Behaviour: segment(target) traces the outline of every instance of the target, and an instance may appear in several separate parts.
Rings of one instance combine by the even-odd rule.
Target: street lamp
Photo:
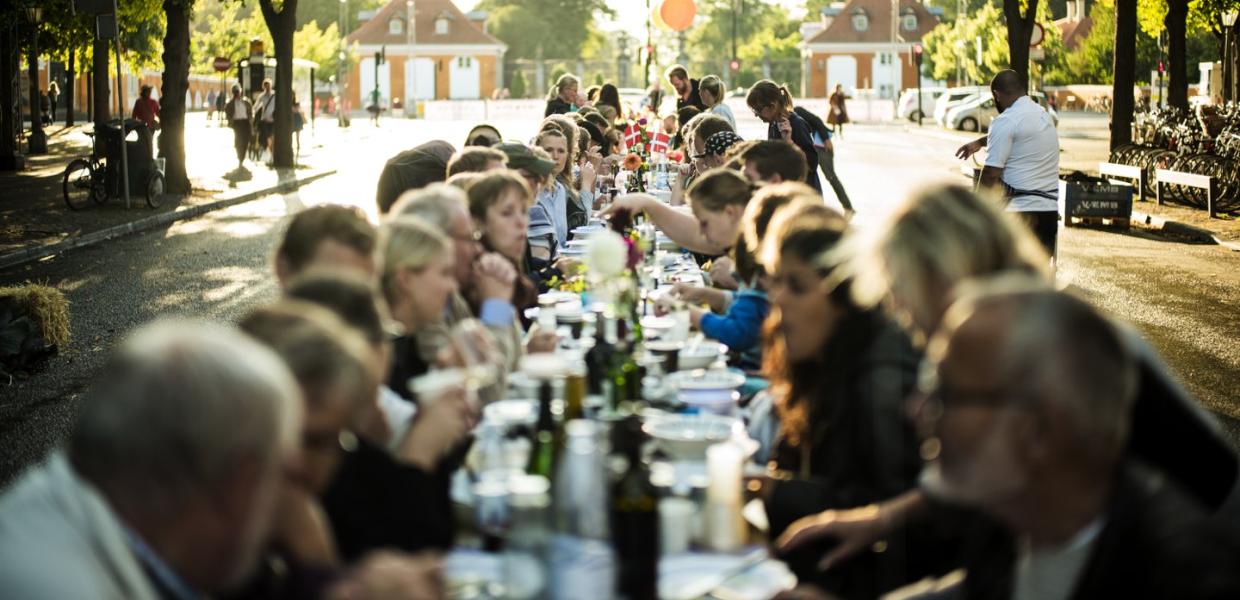
[[[48,150],[47,145],[47,138],[42,126],[40,96],[38,73],[39,52],[38,47],[38,32],[42,17],[42,8],[37,6],[27,6],[26,11],[26,16],[31,25],[31,44],[29,56],[29,79],[31,130],[27,141],[29,155],[46,154]]]
[[[1233,46],[1235,42],[1234,27],[1240,12],[1234,9],[1221,14],[1224,38],[1223,53],[1223,101],[1235,100],[1234,87],[1236,55],[1236,50]]]

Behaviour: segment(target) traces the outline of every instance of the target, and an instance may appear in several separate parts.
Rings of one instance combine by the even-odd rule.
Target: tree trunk
[[[1003,10],[1007,24],[1010,68],[1018,73],[1025,84],[1029,86],[1029,45],[1037,12],[1038,0],[1028,0],[1026,12],[1022,14],[1020,0],[1004,0]]]
[[[1136,40],[1137,30],[1137,0],[1116,0],[1115,12],[1114,73],[1112,96],[1113,100],[1110,128],[1110,150],[1132,142],[1132,125],[1135,101],[1134,97]]]
[[[96,39],[93,43],[93,57],[92,80],[93,97],[92,101],[93,107],[94,123],[98,126],[107,122],[110,118],[111,111],[109,62],[109,54],[111,45],[109,41]]]
[[[8,22],[0,22],[0,114],[0,164],[4,170],[16,170],[16,156],[20,153],[16,142],[19,123],[17,118],[19,102],[15,84],[19,67],[15,28]]]
[[[1168,11],[1164,21],[1168,38],[1168,64],[1169,80],[1167,92],[1168,105],[1188,111],[1188,88],[1186,54],[1186,24],[1188,12],[1188,0],[1168,0]]]
[[[67,87],[61,92],[65,99],[65,126],[72,126],[75,124],[74,110],[75,109],[74,98],[76,91],[76,52],[71,49],[68,53],[68,57],[66,77]]]
[[[273,136],[273,165],[278,168],[290,168],[295,166],[292,142],[292,117],[293,37],[295,33],[297,0],[284,0],[281,11],[276,12],[271,0],[260,0],[260,6],[264,18],[272,37],[276,60],[274,129]]]
[[[183,194],[190,192],[190,183],[186,169],[185,136],[185,99],[188,86],[190,43],[188,0],[162,0],[167,22],[163,56],[164,67],[161,95],[160,118],[162,131],[159,138],[160,155],[166,159],[165,172],[166,189],[170,192]]]

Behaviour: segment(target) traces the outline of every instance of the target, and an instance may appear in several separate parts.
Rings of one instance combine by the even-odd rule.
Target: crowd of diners
[[[61,448],[10,486],[0,500],[0,595],[15,598],[441,598],[446,594],[441,559],[457,537],[448,484],[465,459],[481,407],[502,397],[523,355],[556,351],[558,339],[524,316],[543,292],[580,273],[582,265],[564,252],[574,230],[596,216],[639,213],[702,264],[708,286],[675,285],[670,298],[690,304],[692,326],[731,348],[730,363],[767,384],[744,402],[768,474],[749,483],[767,510],[770,549],[796,572],[800,584],[786,598],[875,598],[898,589],[901,598],[1240,598],[1240,551],[1235,524],[1218,511],[1236,483],[1237,459],[1212,422],[1136,332],[1055,283],[1048,255],[1029,230],[989,197],[952,184],[921,188],[873,229],[853,229],[850,204],[814,137],[822,122],[771,80],[752,85],[745,103],[769,127],[767,140],[741,140],[718,76],[691,79],[682,66],[667,71],[677,111],[660,113],[660,99],[629,107],[611,83],[582,90],[576,77],[563,75],[549,93],[545,117],[532,140],[508,140],[488,124],[473,128],[460,148],[439,139],[400,153],[387,163],[377,183],[378,224],[349,203],[312,206],[290,217],[272,254],[281,298],[250,310],[234,324],[162,319],[130,334],[82,398],[74,429]],[[602,184],[631,152],[624,133],[635,122],[666,129],[680,144],[671,201],[642,193],[602,193]],[[474,392],[457,387],[419,394],[410,379],[473,361],[464,347],[480,348],[498,376]],[[826,205],[817,171],[821,166],[845,211]]]

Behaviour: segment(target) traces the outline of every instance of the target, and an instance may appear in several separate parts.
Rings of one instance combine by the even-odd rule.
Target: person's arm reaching
[[[909,521],[919,518],[929,510],[927,499],[919,489],[914,489],[883,502],[846,510],[829,510],[797,520],[785,530],[776,543],[780,550],[785,553],[806,545],[826,539],[837,539],[840,543],[824,557],[820,564],[821,568],[827,569],[871,546]]]
[[[682,247],[698,253],[714,255],[722,254],[726,249],[712,244],[702,235],[697,218],[662,203],[652,196],[640,193],[622,195],[601,215],[605,218],[621,210],[644,211],[649,219],[673,241]]]

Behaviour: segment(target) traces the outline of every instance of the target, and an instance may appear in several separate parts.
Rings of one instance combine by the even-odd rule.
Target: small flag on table
[[[624,131],[624,137],[625,145],[629,147],[634,147],[639,143],[641,135],[641,131],[639,127],[631,123]]]
[[[671,141],[671,137],[667,134],[663,132],[656,132],[652,138],[650,150],[652,154],[665,154],[668,152]]]

